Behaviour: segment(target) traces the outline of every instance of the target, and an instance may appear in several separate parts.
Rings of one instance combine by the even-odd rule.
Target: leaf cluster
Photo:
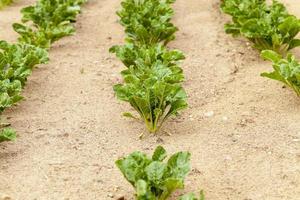
[[[117,12],[121,19],[120,22],[126,28],[127,44],[120,46],[113,46],[109,51],[113,53],[120,59],[127,68],[121,72],[124,80],[124,84],[118,84],[114,86],[114,90],[118,98],[129,103],[136,110],[140,117],[145,123],[148,131],[154,133],[158,131],[167,118],[178,113],[178,111],[187,107],[186,98],[186,94],[181,84],[184,79],[183,72],[179,64],[185,57],[181,51],[175,50],[169,50],[165,45],[170,41],[175,38],[174,34],[177,29],[170,21],[173,11],[170,5],[173,1],[163,0],[165,1],[151,0],[124,0],[122,3],[122,10]],[[136,118],[132,113],[125,113],[125,116]]]
[[[164,161],[168,155],[166,151],[162,146],[158,146],[151,157],[149,157],[145,154],[140,152],[135,152],[124,158],[117,160],[116,164],[127,180],[135,188],[136,194],[136,198],[139,200],[166,200],[175,190],[184,188],[184,180],[186,176],[190,170],[190,156],[191,156],[189,152],[180,152],[176,153],[169,158],[166,163]],[[181,200],[185,200],[189,198],[184,198]]]
[[[0,133],[0,144],[1,142],[10,141],[14,141],[16,138],[16,133],[13,129],[9,128],[5,128],[1,130]]]
[[[282,56],[273,51],[269,50],[264,50],[261,55],[263,58],[273,62],[273,67],[274,71],[269,73],[262,73],[261,75],[268,78],[279,81],[283,83],[294,90],[299,97],[300,95],[300,64],[292,54],[288,54],[286,58],[282,58]]]
[[[249,39],[254,45],[254,47],[260,50],[272,50],[282,55],[284,55],[290,50],[300,45],[300,39],[296,39],[297,34],[300,32],[300,20],[296,16],[289,14],[285,6],[281,3],[275,0],[272,1],[271,5],[267,4],[266,0],[224,0],[221,5],[221,9],[226,13],[232,16],[232,22],[225,25],[225,29],[226,33],[236,36],[241,35]]]
[[[175,2],[175,0],[124,0],[121,4],[123,9],[116,13],[120,18],[120,23],[125,27],[125,31],[127,35],[127,41],[143,44],[155,44],[161,42],[167,43],[175,38],[174,34],[178,29],[170,22],[174,13],[173,9],[171,8],[171,4]]]
[[[122,46],[116,46],[111,49],[111,52],[115,52],[117,56],[124,64],[128,68],[121,72],[124,79],[124,84],[118,84],[114,86],[114,89],[118,98],[122,100],[130,103],[133,108],[137,111],[145,123],[150,132],[156,132],[167,118],[172,115],[177,114],[178,111],[187,107],[186,98],[186,94],[181,85],[184,78],[182,69],[178,65],[178,61],[184,59],[183,53],[177,50],[169,50],[161,44],[154,45],[150,47],[144,46],[137,46],[133,44],[129,44]]]
[[[39,0],[34,6],[30,6],[26,7],[21,10],[22,16],[22,23],[14,23],[13,27],[16,32],[20,34],[19,41],[25,43],[34,45],[39,47],[46,48],[50,48],[51,44],[65,36],[71,35],[76,31],[72,23],[76,21],[76,17],[81,11],[80,5],[86,1],[84,0]]]

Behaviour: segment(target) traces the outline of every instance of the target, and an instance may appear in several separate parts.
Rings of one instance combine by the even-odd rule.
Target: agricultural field
[[[94,200],[166,200],[300,200],[300,33],[300,4],[298,0],[280,0],[286,7],[289,14],[279,5],[271,21],[275,24],[280,21],[280,25],[267,29],[266,40],[251,39],[265,30],[264,21],[258,22],[256,29],[249,28],[253,20],[243,27],[244,13],[233,12],[230,2],[243,2],[238,0],[169,0],[165,1],[149,0],[148,8],[157,8],[152,13],[141,3],[139,8],[155,18],[152,25],[135,10],[131,0],[69,0],[68,7],[60,6],[67,1],[49,0],[16,0],[0,9],[0,41],[0,60],[2,72],[0,83],[1,92],[0,97],[1,125],[0,136],[0,200]],[[254,8],[269,14],[269,7],[263,5]],[[150,29],[146,31],[136,25],[141,22]],[[264,2],[259,0],[245,0],[245,2]],[[51,7],[49,2],[60,2]],[[238,20],[233,22],[230,13]],[[7,67],[14,68],[13,74]]]

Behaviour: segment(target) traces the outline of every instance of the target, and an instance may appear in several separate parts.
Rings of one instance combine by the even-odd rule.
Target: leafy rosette
[[[273,67],[274,71],[269,73],[262,73],[261,75],[268,78],[279,81],[283,83],[294,90],[299,97],[300,95],[300,64],[292,54],[290,54],[285,58],[281,58],[283,57],[275,52],[268,50],[264,50],[261,55],[265,59],[273,62]]]
[[[162,42],[165,44],[175,39],[174,33],[178,30],[170,21],[174,14],[171,4],[175,2],[174,0],[124,0],[121,5],[122,5],[122,9],[117,13],[120,18],[120,23],[125,27],[125,31],[127,35],[127,41],[134,43],[147,44],[151,44],[150,45]]]
[[[286,52],[296,47],[300,46],[300,39],[295,38],[300,31],[300,20],[293,15],[289,14],[284,5],[274,0],[272,4],[268,5],[265,0],[224,0],[221,5],[222,10],[226,13],[232,16],[232,22],[225,25],[225,29],[226,33],[236,36],[241,35],[247,38],[254,43],[254,47],[260,50],[272,50],[282,55],[286,55]]]
[[[183,54],[177,50],[171,51],[160,45],[156,45],[151,48],[144,47],[138,48],[133,45],[127,45],[112,48],[111,51],[115,52],[120,59],[127,67],[127,69],[122,71],[122,75],[124,80],[124,84],[118,84],[114,86],[114,91],[119,99],[130,103],[130,104],[138,113],[146,125],[147,129],[151,132],[157,132],[168,117],[176,114],[181,110],[187,107],[186,99],[187,97],[185,92],[180,83],[184,80],[183,70],[179,67],[178,62],[184,58]],[[136,118],[133,114],[127,113],[124,115]]]
[[[158,146],[155,151],[151,158],[145,154],[140,152],[135,152],[124,158],[117,160],[116,164],[127,180],[134,187],[136,191],[136,196],[138,200],[166,200],[175,190],[184,188],[184,180],[190,170],[190,156],[191,156],[189,152],[180,152],[176,153],[169,158],[167,162],[164,162],[167,156],[166,150],[162,147]]]

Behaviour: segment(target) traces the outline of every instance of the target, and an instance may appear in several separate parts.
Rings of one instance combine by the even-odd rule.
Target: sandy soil
[[[157,136],[148,136],[142,140],[138,140],[138,135],[145,130],[143,124],[122,118],[121,113],[129,109],[128,105],[118,101],[114,96],[112,85],[122,81],[119,73],[123,67],[116,58],[108,53],[108,48],[115,44],[122,44],[124,37],[123,29],[117,22],[115,11],[119,8],[120,0],[91,0],[86,6],[77,23],[77,34],[62,40],[55,44],[50,54],[51,60],[49,64],[41,66],[32,75],[24,92],[26,100],[4,114],[18,132],[19,136],[15,143],[0,144],[0,194],[6,195],[15,200],[30,200],[93,199],[108,200],[124,196],[128,199],[132,199],[133,190],[113,164],[116,159],[135,150],[150,152],[160,143],[171,153],[180,150],[189,150],[192,154],[192,171],[186,181],[186,189],[176,194],[204,189],[208,200],[300,200],[300,107],[299,100],[291,90],[282,88],[280,83],[260,77],[260,72],[271,70],[270,63],[262,61],[255,50],[250,49],[244,40],[234,39],[223,32],[223,24],[229,19],[218,11],[217,0],[178,0],[174,7],[176,11],[174,22],[180,29],[175,40],[170,46],[184,51],[187,57],[183,65],[186,77],[185,87],[189,95],[189,109],[185,110],[180,117],[169,121],[163,129],[173,136],[161,134]],[[16,36],[9,26],[20,18],[19,9],[35,1],[22,0],[0,12],[0,38],[15,42]],[[290,10],[300,17],[300,5],[297,0],[285,0]],[[300,49],[294,52],[300,59]]]

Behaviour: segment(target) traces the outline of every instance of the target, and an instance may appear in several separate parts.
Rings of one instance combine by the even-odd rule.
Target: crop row
[[[298,96],[300,96],[300,64],[289,51],[300,46],[300,39],[295,38],[300,31],[300,19],[289,13],[284,5],[275,0],[273,0],[271,4],[268,4],[266,0],[222,0],[221,7],[222,11],[232,16],[232,22],[225,25],[225,32],[234,36],[243,36],[253,43],[254,48],[258,49],[261,53],[262,57],[273,62],[273,72],[260,74],[264,77],[270,78],[281,82],[295,91]]]
[[[86,1],[84,0],[40,0],[33,6],[26,7],[21,10],[22,14],[22,23],[14,23],[13,26],[14,30],[19,34],[18,43],[10,44],[5,41],[0,41],[0,92],[0,116],[4,110],[14,105],[23,99],[21,92],[25,85],[28,77],[36,65],[47,63],[49,59],[48,56],[48,51],[52,43],[65,36],[73,34],[75,30],[72,23],[75,22],[76,17],[80,12],[80,5]],[[15,131],[10,128],[4,128],[10,125],[5,123],[1,122],[0,141],[1,142],[15,139],[16,135]]]
[[[166,45],[171,41],[175,39],[175,32],[179,29],[170,22],[174,13],[171,5],[176,0],[146,0],[142,1],[130,0],[125,0],[121,2],[122,8],[117,14],[120,18],[120,23],[125,27],[126,39],[126,44],[119,46],[114,46],[109,50],[118,57],[127,68],[121,72],[125,83],[114,85],[114,91],[119,99],[129,103],[138,112],[139,118],[130,113],[124,113],[124,116],[136,119],[142,119],[150,133],[156,133],[168,117],[176,115],[178,111],[187,107],[186,99],[187,97],[182,85],[184,78],[183,71],[179,64],[185,57],[181,51],[168,49]],[[167,156],[165,149],[159,145],[151,158],[140,152],[135,152],[124,158],[117,160],[116,164],[125,177],[132,185],[135,189],[136,193],[136,199],[141,200],[166,200],[176,189],[180,189],[184,187],[184,182],[185,176],[190,172],[190,153],[186,152],[179,152],[170,157],[167,163],[163,162]],[[180,197],[180,200],[198,200],[195,194],[191,193]],[[201,192],[199,200],[203,200],[205,195]]]
[[[120,23],[124,26],[126,35],[126,44],[119,46],[114,46],[110,49],[123,63],[127,68],[121,72],[125,83],[114,85],[114,91],[119,99],[129,103],[135,109],[139,115],[138,117],[131,113],[124,113],[124,116],[131,117],[135,119],[141,118],[144,122],[149,132],[154,133],[158,131],[162,125],[170,116],[175,115],[181,110],[187,107],[186,98],[186,94],[182,86],[184,78],[183,71],[178,63],[185,58],[184,54],[178,50],[170,50],[165,46],[176,37],[174,33],[178,30],[170,21],[174,13],[171,5],[175,0],[148,0],[142,1],[126,0],[122,2],[122,9],[117,13],[120,18]]]

